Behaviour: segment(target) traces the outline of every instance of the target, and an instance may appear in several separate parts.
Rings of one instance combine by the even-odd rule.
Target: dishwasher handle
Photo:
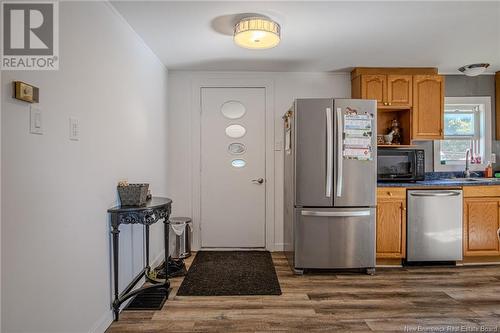
[[[408,193],[412,196],[421,197],[449,197],[458,196],[462,193],[453,191],[449,191],[431,192],[423,191],[421,192],[412,192]]]

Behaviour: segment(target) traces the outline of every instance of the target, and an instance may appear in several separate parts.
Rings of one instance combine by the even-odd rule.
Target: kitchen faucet
[[[470,149],[468,149],[466,150],[465,163],[465,167],[464,174],[465,178],[469,178],[471,177],[470,166]]]

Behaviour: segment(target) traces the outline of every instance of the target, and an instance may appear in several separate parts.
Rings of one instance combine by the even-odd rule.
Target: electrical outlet
[[[79,120],[76,118],[74,118],[70,117],[69,122],[69,139],[73,141],[78,141],[80,138],[80,131]]]
[[[495,162],[496,164],[496,154],[494,153],[491,154],[490,162],[494,164]]]

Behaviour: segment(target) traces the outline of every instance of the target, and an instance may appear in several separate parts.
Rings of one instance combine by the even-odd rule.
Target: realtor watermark
[[[479,325],[475,326],[461,325],[441,325],[423,326],[419,325],[413,326],[408,325],[404,327],[403,332],[500,332],[499,326],[493,326]]]
[[[4,1],[1,6],[2,11],[1,14],[3,24],[1,61],[1,70],[57,70],[59,66],[59,32],[58,3],[55,1],[14,2],[10,1]]]

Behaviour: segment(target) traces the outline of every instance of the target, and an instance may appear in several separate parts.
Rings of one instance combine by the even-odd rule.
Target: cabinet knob
[[[393,104],[389,103],[387,104],[390,106]]]
[[[393,195],[392,192],[387,192],[388,197],[389,196],[392,196]],[[500,203],[499,204],[500,206]]]

